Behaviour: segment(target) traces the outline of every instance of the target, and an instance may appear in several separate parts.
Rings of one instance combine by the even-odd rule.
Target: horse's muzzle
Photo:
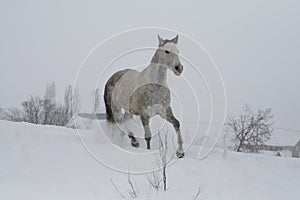
[[[183,65],[180,64],[175,66],[175,70],[174,71],[175,75],[180,75],[182,73],[183,69]]]

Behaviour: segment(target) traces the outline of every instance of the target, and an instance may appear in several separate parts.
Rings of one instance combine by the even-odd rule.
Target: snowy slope
[[[93,199],[97,200],[122,199],[110,182],[110,177],[127,200],[131,198],[128,192],[127,174],[118,172],[104,166],[95,160],[85,149],[78,138],[76,130],[51,126],[43,126],[24,123],[16,123],[4,121],[0,121],[0,199],[40,199]],[[204,160],[196,160],[198,146],[192,146],[186,157],[172,164],[168,169],[168,190],[164,192],[157,192],[150,188],[145,174],[132,175],[133,182],[138,191],[138,199],[193,199],[200,185],[204,186],[204,191],[200,194],[199,199],[215,200],[254,199],[284,199],[295,200],[300,198],[299,182],[300,178],[300,159],[288,158],[266,157],[262,155],[254,155],[230,152],[225,153],[217,149]]]

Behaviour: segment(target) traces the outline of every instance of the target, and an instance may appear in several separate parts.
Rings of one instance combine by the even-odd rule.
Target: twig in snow
[[[194,197],[194,200],[197,200],[200,194],[204,191],[205,187],[205,185],[200,184],[199,188],[198,188],[197,192]]]
[[[115,189],[119,194],[122,198],[123,199],[125,199],[125,197],[120,191],[114,183],[112,179],[110,177],[110,180]]]
[[[130,194],[132,198],[137,198],[137,193],[136,189],[135,189],[133,184],[131,180],[130,172],[128,172],[128,182],[130,186],[131,191],[130,189],[129,194]]]

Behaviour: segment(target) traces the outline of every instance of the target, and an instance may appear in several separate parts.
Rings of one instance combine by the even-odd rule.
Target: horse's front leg
[[[151,135],[152,135],[149,127],[149,120],[150,120],[149,116],[145,115],[142,115],[141,118],[142,123],[144,128],[145,134],[145,138],[147,145],[147,149],[150,149],[150,145]]]
[[[178,143],[178,148],[176,152],[176,154],[178,158],[182,158],[184,157],[183,142],[183,141],[180,129],[180,123],[175,117],[173,114],[171,107],[168,107],[166,110],[166,115],[161,117],[165,118],[168,122],[172,123],[176,131]]]

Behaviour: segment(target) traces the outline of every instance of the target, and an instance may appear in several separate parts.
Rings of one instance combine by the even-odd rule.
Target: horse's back
[[[129,104],[130,98],[134,91],[136,86],[136,80],[138,79],[140,72],[136,70],[131,69],[127,69],[125,73],[122,74],[122,75],[115,85],[113,95],[114,99],[121,107],[127,111],[129,111]]]
[[[139,115],[145,113],[149,113],[149,116],[153,116],[156,114],[162,113],[170,104],[170,92],[167,85],[154,83],[149,79],[149,76],[140,76],[141,74],[139,71],[131,69],[127,69],[115,73],[111,78],[114,83],[112,90],[112,101],[117,104],[127,112],[133,113]]]

